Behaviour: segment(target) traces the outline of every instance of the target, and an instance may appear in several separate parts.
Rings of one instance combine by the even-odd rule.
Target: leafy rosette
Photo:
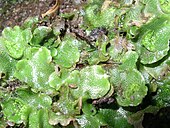
[[[52,90],[50,86],[49,85],[48,80],[50,75],[54,70],[54,65],[51,63],[52,59],[50,52],[47,48],[43,47],[39,48],[31,48],[29,53],[32,53],[30,54],[29,54],[28,58],[23,59],[19,61],[18,62],[16,65],[16,71],[14,75],[15,77],[24,82],[28,84],[35,92],[40,91],[48,93],[52,93]]]
[[[13,28],[8,27],[4,29],[2,33],[2,37],[1,39],[5,45],[6,48],[9,55],[14,58],[17,59],[21,58],[23,55],[25,50],[32,38],[32,34],[30,29],[27,29],[23,30],[18,26],[16,26]]]
[[[35,127],[33,128],[40,127],[44,127],[49,128],[53,127],[48,123],[48,112],[51,107],[52,99],[48,96],[44,94],[37,94],[28,89],[19,89],[15,92],[17,96],[18,97],[11,97],[7,100],[3,102],[2,101],[2,105],[4,116],[4,118],[7,118],[10,122],[18,124],[20,123],[24,123],[26,126],[31,127]]]
[[[155,63],[160,60],[168,54],[169,48],[170,30],[170,26],[169,17],[167,16],[161,16],[158,18],[154,19],[147,24],[142,26],[139,30],[138,33],[139,33],[138,38],[138,44],[136,44],[137,50],[140,55],[141,63],[146,64],[150,64]]]
[[[132,51],[128,51],[122,59],[122,65],[120,65],[118,69],[112,69],[111,72],[112,76],[111,77],[111,83],[114,85],[116,93],[116,98],[119,105],[124,106],[136,106],[140,104],[145,96],[146,96],[148,90],[146,86],[145,85],[145,80],[141,73],[136,69],[136,64],[138,57],[137,53]]]

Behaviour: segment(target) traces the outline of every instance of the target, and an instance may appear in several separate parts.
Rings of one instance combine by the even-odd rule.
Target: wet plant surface
[[[38,127],[43,128],[61,127],[76,128],[121,128],[143,128],[156,128],[160,127],[165,128],[169,128],[170,116],[170,52],[169,48],[170,30],[170,19],[169,17],[170,1],[160,0],[141,0],[137,1],[133,0],[122,0],[118,1],[106,0],[27,0],[2,0],[0,3],[0,31],[1,31],[0,44],[0,128],[9,127],[16,127],[23,128],[27,127],[34,128]]]

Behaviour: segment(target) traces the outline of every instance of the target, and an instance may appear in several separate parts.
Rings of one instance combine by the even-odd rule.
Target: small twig
[[[103,11],[107,9],[112,2],[111,0],[105,0],[101,8],[101,11]]]
[[[48,15],[52,14],[57,11],[60,5],[61,1],[62,0],[56,0],[56,2],[54,6],[45,13],[42,14],[42,18],[43,18]]]

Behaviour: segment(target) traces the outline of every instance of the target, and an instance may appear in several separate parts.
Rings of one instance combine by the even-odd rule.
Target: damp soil
[[[3,0],[1,1],[0,2],[0,32],[6,27],[10,26],[21,25],[28,17],[32,17],[37,16],[41,17],[41,14],[45,13],[51,7],[55,4],[55,0]]]

